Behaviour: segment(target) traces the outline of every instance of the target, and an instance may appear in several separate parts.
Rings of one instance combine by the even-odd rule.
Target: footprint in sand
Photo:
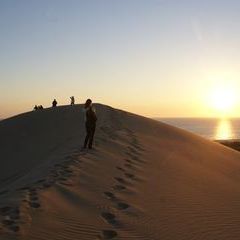
[[[125,210],[129,208],[130,206],[126,203],[122,202],[118,202],[120,203],[117,203],[116,208],[119,210]]]
[[[129,156],[132,160],[139,161],[139,157],[130,153],[131,154],[128,153]]]
[[[128,159],[124,160],[128,163],[132,164],[133,162],[130,160]]]
[[[63,169],[69,169],[69,168],[68,164],[62,164],[61,167]]]
[[[61,164],[57,164],[55,165],[56,169],[53,170],[51,175],[52,179],[52,180],[55,184],[55,180],[66,181],[69,177],[73,176],[73,170],[70,169],[69,163],[65,163]]]
[[[146,150],[137,142],[139,141],[133,141],[132,145],[131,143],[132,147],[134,147],[136,150],[144,152]]]
[[[12,231],[17,232],[21,229],[19,227],[14,220],[6,219],[2,221],[2,224],[6,227]]]
[[[36,189],[30,189],[29,192],[29,202],[28,202],[30,207],[35,208],[39,208],[40,206],[39,200]]]
[[[2,224],[6,227],[12,231],[16,232],[20,229],[18,225],[17,227],[17,223],[16,221],[20,219],[20,212],[18,207],[11,207],[8,206],[0,208],[0,212],[4,217],[3,221],[2,219]]]
[[[134,179],[135,177],[135,175],[130,173],[125,173],[125,175],[127,178]]]
[[[118,177],[115,177],[115,180],[123,184],[127,184],[126,180],[122,178]]]
[[[140,163],[145,164],[146,162],[146,161],[141,159],[137,157],[132,156],[134,157],[132,159],[137,162]]]
[[[54,181],[50,181],[43,183],[42,187],[43,185],[43,188],[47,188],[51,187],[54,183]]]
[[[128,147],[128,150],[131,151],[129,152],[137,155],[141,155],[140,154],[136,149],[132,147]]]
[[[36,195],[30,195],[29,197],[30,201],[38,201],[38,196]]]
[[[67,168],[64,170],[64,173],[67,173],[72,174],[73,172],[71,169]]]
[[[57,179],[59,177],[59,173],[57,171],[53,171],[49,176],[54,179]]]
[[[109,212],[103,212],[102,211],[101,216],[107,223],[114,225],[117,224],[117,223],[115,215]]]
[[[127,128],[123,129],[125,130],[129,137],[133,137],[134,136],[134,132],[131,130]]]
[[[104,240],[113,239],[117,237],[118,235],[116,231],[112,230],[102,230],[102,232],[100,238],[100,239]]]
[[[122,190],[126,190],[126,187],[122,185],[119,184],[118,186],[118,184],[112,187],[114,188],[112,189],[120,191]]]
[[[11,220],[15,220],[20,218],[20,211],[18,207],[12,207],[7,206],[0,208],[0,213],[2,216],[6,216],[11,218]]]
[[[70,186],[70,187],[74,185],[73,183],[69,182],[64,182],[60,181],[59,183],[66,186]]]
[[[121,167],[117,166],[116,168],[121,171],[124,172],[126,171]]]
[[[62,182],[67,181],[69,179],[66,177],[60,177],[58,180]]]
[[[130,155],[129,156],[130,158],[136,162],[141,163],[147,163],[145,161],[141,160],[138,156]]]
[[[111,200],[116,200],[117,199],[114,193],[110,192],[104,192],[104,195]]]
[[[139,157],[135,155],[130,153],[131,154],[128,154],[131,159],[136,161],[139,160]]]
[[[133,169],[134,168],[133,165],[129,164],[130,163],[125,163],[124,165],[125,167]]]
[[[30,207],[35,208],[39,208],[41,206],[40,203],[36,202],[29,202]]]
[[[71,167],[67,166],[62,165],[62,166],[58,168],[58,173],[57,171],[58,175],[66,177],[70,177],[73,176],[73,170],[69,168]]]

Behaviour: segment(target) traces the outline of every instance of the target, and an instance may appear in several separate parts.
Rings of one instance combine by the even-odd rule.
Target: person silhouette
[[[97,119],[96,113],[93,107],[92,106],[92,100],[88,98],[84,106],[85,114],[85,119],[86,135],[84,143],[84,148],[87,148],[87,145],[89,149],[92,149],[92,147],[95,131],[96,127],[96,123]]]
[[[75,100],[74,96],[72,96],[70,97],[71,101],[71,105],[74,105],[75,104]]]
[[[55,98],[52,103],[52,107],[56,107],[57,106],[57,102]]]

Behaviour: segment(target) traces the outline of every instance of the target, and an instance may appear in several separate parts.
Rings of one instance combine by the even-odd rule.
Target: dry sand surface
[[[77,240],[111,239],[182,240],[195,239],[213,240],[240,239],[240,153],[187,132],[150,119],[98,104],[95,105],[99,119],[96,134],[95,149],[88,151],[81,151],[84,134],[84,119],[81,105],[62,107],[23,114],[0,122],[0,239],[38,240]]]

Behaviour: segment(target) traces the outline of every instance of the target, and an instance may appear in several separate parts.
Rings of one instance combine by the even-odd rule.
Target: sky
[[[60,105],[65,105],[71,103],[69,97],[74,95],[77,103],[83,103],[88,97],[94,101],[150,117],[217,117],[224,112],[231,117],[240,117],[240,53],[240,1],[235,0],[97,0],[0,0],[0,118],[5,118],[23,112],[32,110],[35,104],[41,104],[48,108],[55,97]],[[224,101],[230,98],[232,102],[223,110]],[[217,99],[213,100],[216,95]]]

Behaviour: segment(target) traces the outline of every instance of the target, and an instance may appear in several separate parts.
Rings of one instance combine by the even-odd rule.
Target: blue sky
[[[50,105],[53,98],[57,98],[60,104],[68,104],[70,95],[74,95],[78,102],[83,102],[87,97],[91,97],[95,101],[100,102],[148,116],[213,116],[217,113],[207,105],[208,94],[218,81],[228,82],[235,90],[239,85],[239,79],[240,5],[239,1],[231,1],[159,0],[101,0],[47,0],[23,0],[19,1],[1,0],[0,5],[0,78],[1,93],[0,99],[1,117],[6,117],[21,112],[31,110],[34,104],[42,104],[46,107]],[[239,116],[235,107],[234,116]]]

